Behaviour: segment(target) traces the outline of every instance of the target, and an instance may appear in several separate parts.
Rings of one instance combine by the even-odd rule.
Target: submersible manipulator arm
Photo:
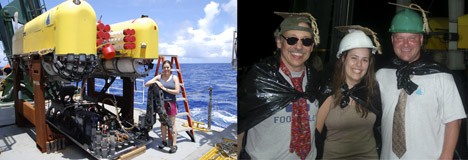
[[[167,126],[171,134],[172,132],[173,134],[173,127],[170,119],[167,114],[166,108],[164,106],[164,99],[163,92],[159,87],[157,84],[152,84],[148,89],[147,105],[146,120],[146,128],[150,131],[155,123],[156,123],[155,120],[156,114],[159,115],[159,121],[163,124]],[[169,107],[171,107],[170,104]]]

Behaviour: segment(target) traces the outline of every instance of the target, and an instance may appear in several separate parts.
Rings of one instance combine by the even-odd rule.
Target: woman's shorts
[[[177,114],[177,103],[174,101],[170,101],[168,102],[164,102],[165,110],[166,108],[167,115],[172,116],[176,116]],[[169,111],[169,109],[168,105],[169,106],[169,105],[171,106]]]

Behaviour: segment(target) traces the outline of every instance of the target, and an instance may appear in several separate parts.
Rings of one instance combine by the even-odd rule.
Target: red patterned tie
[[[297,101],[293,102],[292,107],[292,113],[291,132],[290,151],[291,153],[296,152],[297,155],[303,160],[305,159],[311,150],[311,135],[309,122],[309,118],[307,110],[307,99],[301,98]],[[305,72],[302,72],[301,76],[296,78],[292,78],[291,74],[288,68],[284,64],[281,59],[280,67],[283,72],[290,78],[293,84],[295,89],[303,93],[302,85],[302,81],[304,77]]]

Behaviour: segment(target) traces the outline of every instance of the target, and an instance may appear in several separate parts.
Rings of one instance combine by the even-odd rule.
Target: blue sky
[[[159,28],[159,54],[178,54],[180,63],[230,63],[232,58],[233,36],[234,31],[237,31],[237,0],[111,0],[86,0],[94,9],[98,19],[101,18],[102,22],[106,24],[112,24],[137,18],[143,15],[147,15],[155,21]],[[44,0],[47,9],[50,9],[66,0]],[[3,7],[13,0],[0,0]],[[3,46],[0,46],[1,51],[3,52]]]

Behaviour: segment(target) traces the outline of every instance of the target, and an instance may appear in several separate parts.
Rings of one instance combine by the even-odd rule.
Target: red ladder
[[[175,65],[175,69],[174,70],[174,66],[170,66],[173,68],[172,71],[176,71],[178,76],[180,85],[181,93],[182,97],[176,97],[177,101],[178,101],[182,100],[184,104],[185,110],[185,112],[178,113],[177,116],[186,116],[188,124],[188,128],[181,125],[176,127],[178,132],[186,131],[186,132],[190,137],[192,142],[195,142],[194,131],[193,126],[193,122],[191,117],[189,105],[185,87],[181,70],[177,55],[160,55],[158,59],[157,66],[155,72],[155,76],[158,75],[159,68],[163,69],[162,68],[161,64],[165,61],[165,56],[169,56],[173,65]],[[172,135],[168,134],[168,139],[172,141]],[[167,134],[167,133],[161,133],[163,134]]]

